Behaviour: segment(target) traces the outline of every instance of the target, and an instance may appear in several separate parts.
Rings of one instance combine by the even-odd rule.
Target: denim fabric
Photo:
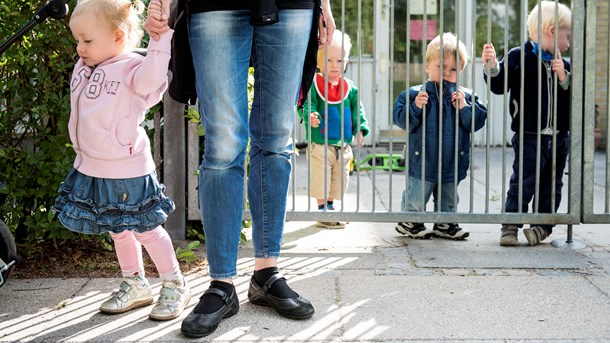
[[[523,141],[523,156],[522,205],[521,212],[528,213],[529,203],[532,202],[532,211],[534,207],[532,200],[534,198],[536,187],[536,158],[537,134],[524,134]],[[553,169],[552,162],[553,147],[552,136],[546,135],[541,135],[540,158],[540,176],[538,213],[551,213],[552,173]],[[556,174],[555,185],[555,212],[559,207],[562,195],[563,179],[564,170],[566,166],[570,143],[570,135],[567,133],[561,133],[557,135],[557,145],[555,170]],[[512,144],[514,152],[513,172],[510,179],[509,189],[507,193],[505,208],[505,212],[518,212],[519,181],[519,135],[517,132],[512,139]],[[547,233],[551,234],[554,225],[540,225]]]
[[[59,194],[52,209],[56,213],[62,225],[72,231],[87,234],[100,234],[107,231],[118,233],[127,230],[133,230],[137,232],[144,232],[152,230],[163,224],[166,220],[168,215],[174,211],[175,206],[172,200],[163,194],[165,187],[158,182],[156,172],[140,177],[121,179],[98,178],[85,175],[73,168],[59,187]]]
[[[432,182],[424,181],[423,185],[424,189],[424,198],[422,203],[421,198],[422,182],[420,178],[409,177],[408,194],[408,208],[406,205],[406,191],[403,190],[401,205],[401,209],[403,212],[410,211],[420,212],[425,210],[426,205],[431,195],[434,195],[434,212],[438,211],[438,200],[437,198],[438,184]],[[441,187],[441,212],[455,212],[454,201],[456,205],[459,199],[458,194],[454,194],[454,183],[443,183]]]
[[[241,228],[242,208],[244,193],[244,166],[247,144],[250,137],[250,173],[248,181],[248,196],[253,222],[253,244],[255,258],[279,257],[285,217],[286,201],[291,169],[289,140],[294,124],[294,109],[302,74],[303,64],[312,22],[312,10],[279,10],[280,23],[266,26],[250,26],[249,11],[216,11],[191,14],[189,21],[189,37],[196,73],[199,108],[205,133],[205,149],[199,175],[199,200],[205,234],[210,276],[215,279],[228,278],[236,275],[236,262]],[[247,80],[250,60],[255,69],[254,99],[251,112],[248,117]]]

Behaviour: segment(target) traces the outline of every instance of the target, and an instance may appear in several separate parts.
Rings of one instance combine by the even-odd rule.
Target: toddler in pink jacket
[[[140,125],[148,108],[158,103],[167,87],[167,69],[170,56],[172,29],[149,41],[146,57],[132,52],[140,43],[143,33],[139,16],[144,10],[144,4],[139,0],[79,0],[70,20],[70,28],[77,44],[78,60],[71,79],[71,111],[69,131],[76,158],[72,169],[59,188],[60,193],[53,208],[62,224],[71,231],[88,234],[109,233],[113,240],[121,270],[124,278],[117,291],[101,304],[100,311],[108,313],[120,313],[151,304],[153,300],[150,286],[144,274],[142,255],[142,244],[156,265],[162,281],[160,295],[148,317],[157,320],[169,320],[179,316],[190,299],[191,292],[180,270],[171,239],[162,225],[175,206],[172,200],[163,194],[164,186],[158,182],[147,133]],[[160,0],[151,0],[148,10],[148,20],[162,20]]]

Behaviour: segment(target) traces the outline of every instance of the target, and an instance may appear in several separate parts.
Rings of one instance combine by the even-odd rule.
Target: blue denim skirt
[[[87,234],[99,234],[110,231],[116,233],[128,230],[143,232],[154,229],[165,222],[169,214],[175,210],[174,202],[163,194],[165,187],[158,182],[156,172],[140,177],[121,179],[98,178],[85,175],[73,168],[59,187],[59,194],[52,209],[62,224],[68,229],[75,232]]]

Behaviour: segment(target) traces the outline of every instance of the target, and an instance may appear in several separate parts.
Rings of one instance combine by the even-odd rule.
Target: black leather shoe
[[[298,295],[292,298],[280,298],[268,293],[268,291],[275,282],[282,279],[286,280],[278,274],[273,274],[266,282],[263,287],[259,286],[253,275],[249,286],[248,295],[249,302],[255,305],[268,306],[272,306],[281,316],[292,319],[297,319],[297,320],[310,318],[315,312],[313,305],[306,299]]]
[[[181,327],[181,332],[186,336],[196,338],[206,336],[214,332],[223,318],[227,318],[236,314],[239,309],[239,300],[234,289],[229,296],[223,290],[216,288],[208,288],[200,298],[200,302],[204,295],[211,293],[219,295],[225,303],[218,311],[210,314],[197,314],[194,309],[182,322]]]

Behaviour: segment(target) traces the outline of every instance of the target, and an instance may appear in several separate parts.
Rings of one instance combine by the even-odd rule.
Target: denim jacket
[[[456,84],[443,81],[442,117],[442,127],[439,119],[440,101],[440,91],[436,82],[426,81],[425,90],[429,96],[424,118],[424,111],[415,105],[415,98],[422,89],[423,85],[412,86],[409,90],[409,103],[407,104],[407,90],[401,93],[394,104],[393,113],[394,124],[407,131],[407,113],[409,113],[408,133],[409,145],[408,159],[409,165],[409,173],[411,177],[421,178],[422,174],[423,158],[425,154],[425,181],[438,183],[438,167],[442,168],[441,183],[453,183],[455,172],[456,122],[456,110],[451,101],[452,94],[456,89]],[[470,162],[470,149],[471,133],[484,127],[487,116],[487,110],[475,94],[473,104],[472,93],[469,89],[459,87],[465,95],[466,105],[457,113],[457,182],[463,180],[466,176]],[[442,159],[439,160],[439,131],[441,136],[442,152]],[[474,121],[473,118],[473,105],[474,107]]]

